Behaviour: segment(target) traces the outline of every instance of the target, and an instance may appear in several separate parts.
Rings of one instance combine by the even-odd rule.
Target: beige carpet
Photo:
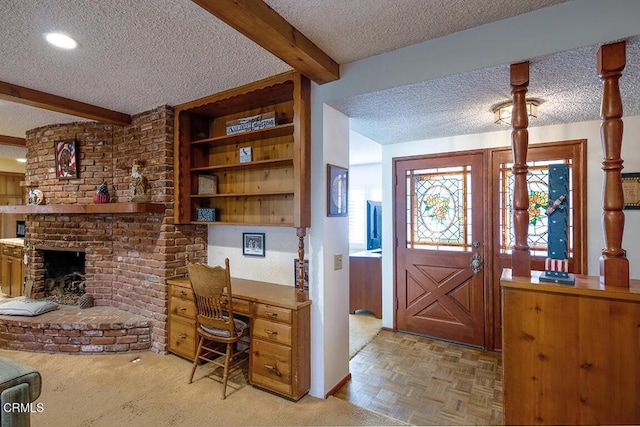
[[[381,319],[378,319],[371,314],[364,312],[359,312],[356,314],[349,314],[349,325],[350,359],[352,358],[381,331]]]
[[[227,400],[219,400],[221,384],[205,376],[211,368],[199,367],[193,384],[188,384],[191,363],[174,355],[160,355],[150,352],[114,355],[72,355],[20,352],[0,350],[0,356],[20,361],[39,370],[43,380],[43,391],[37,402],[43,403],[43,412],[32,414],[32,426],[202,426],[227,425],[402,425],[398,421],[364,409],[334,397],[324,400],[306,396],[298,402],[293,402],[264,391],[245,385],[235,391],[229,389]],[[139,362],[130,362],[138,356]]]

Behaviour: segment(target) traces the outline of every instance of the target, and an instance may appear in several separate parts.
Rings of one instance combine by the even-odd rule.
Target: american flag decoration
[[[97,189],[94,195],[94,203],[99,204],[104,203],[108,203],[110,200],[110,196],[108,190],[108,186],[106,181],[104,181]]]

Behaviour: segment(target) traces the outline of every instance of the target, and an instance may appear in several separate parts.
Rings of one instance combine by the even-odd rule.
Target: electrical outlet
[[[343,255],[341,254],[334,254],[334,270],[341,270],[343,265],[342,260]]]

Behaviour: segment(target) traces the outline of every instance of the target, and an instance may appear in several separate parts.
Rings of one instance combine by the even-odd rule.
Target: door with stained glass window
[[[483,259],[485,255],[484,215],[483,152],[474,153],[450,154],[445,157],[432,156],[421,158],[395,160],[396,187],[395,198],[395,233],[398,238],[396,253],[396,290],[397,300],[396,323],[398,330],[484,347],[484,278]]]

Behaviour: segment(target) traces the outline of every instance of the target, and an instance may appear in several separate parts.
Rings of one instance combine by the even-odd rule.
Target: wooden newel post
[[[306,234],[306,228],[297,228],[296,233],[299,239],[298,244],[298,258],[299,262],[298,265],[296,293],[296,298],[298,302],[305,302],[307,299],[307,293],[304,288],[305,284],[304,248],[304,238]]]
[[[513,101],[512,124],[512,140],[514,187],[513,202],[514,246],[512,254],[512,274],[516,276],[531,277],[531,261],[528,243],[529,207],[529,194],[527,180],[528,167],[527,162],[528,138],[528,118],[526,104],[526,95],[529,82],[529,61],[510,65],[510,82],[512,89]]]
[[[623,167],[621,152],[623,129],[622,115],[623,111],[619,85],[619,79],[626,64],[626,48],[625,41],[602,46],[598,51],[597,56],[598,73],[603,84],[603,95],[601,107],[601,138],[604,158],[602,164],[603,176],[602,199],[602,225],[605,245],[600,258],[600,282],[606,286],[629,287],[629,263],[626,257],[626,251],[622,249],[625,216],[623,212],[624,202],[621,174]]]

